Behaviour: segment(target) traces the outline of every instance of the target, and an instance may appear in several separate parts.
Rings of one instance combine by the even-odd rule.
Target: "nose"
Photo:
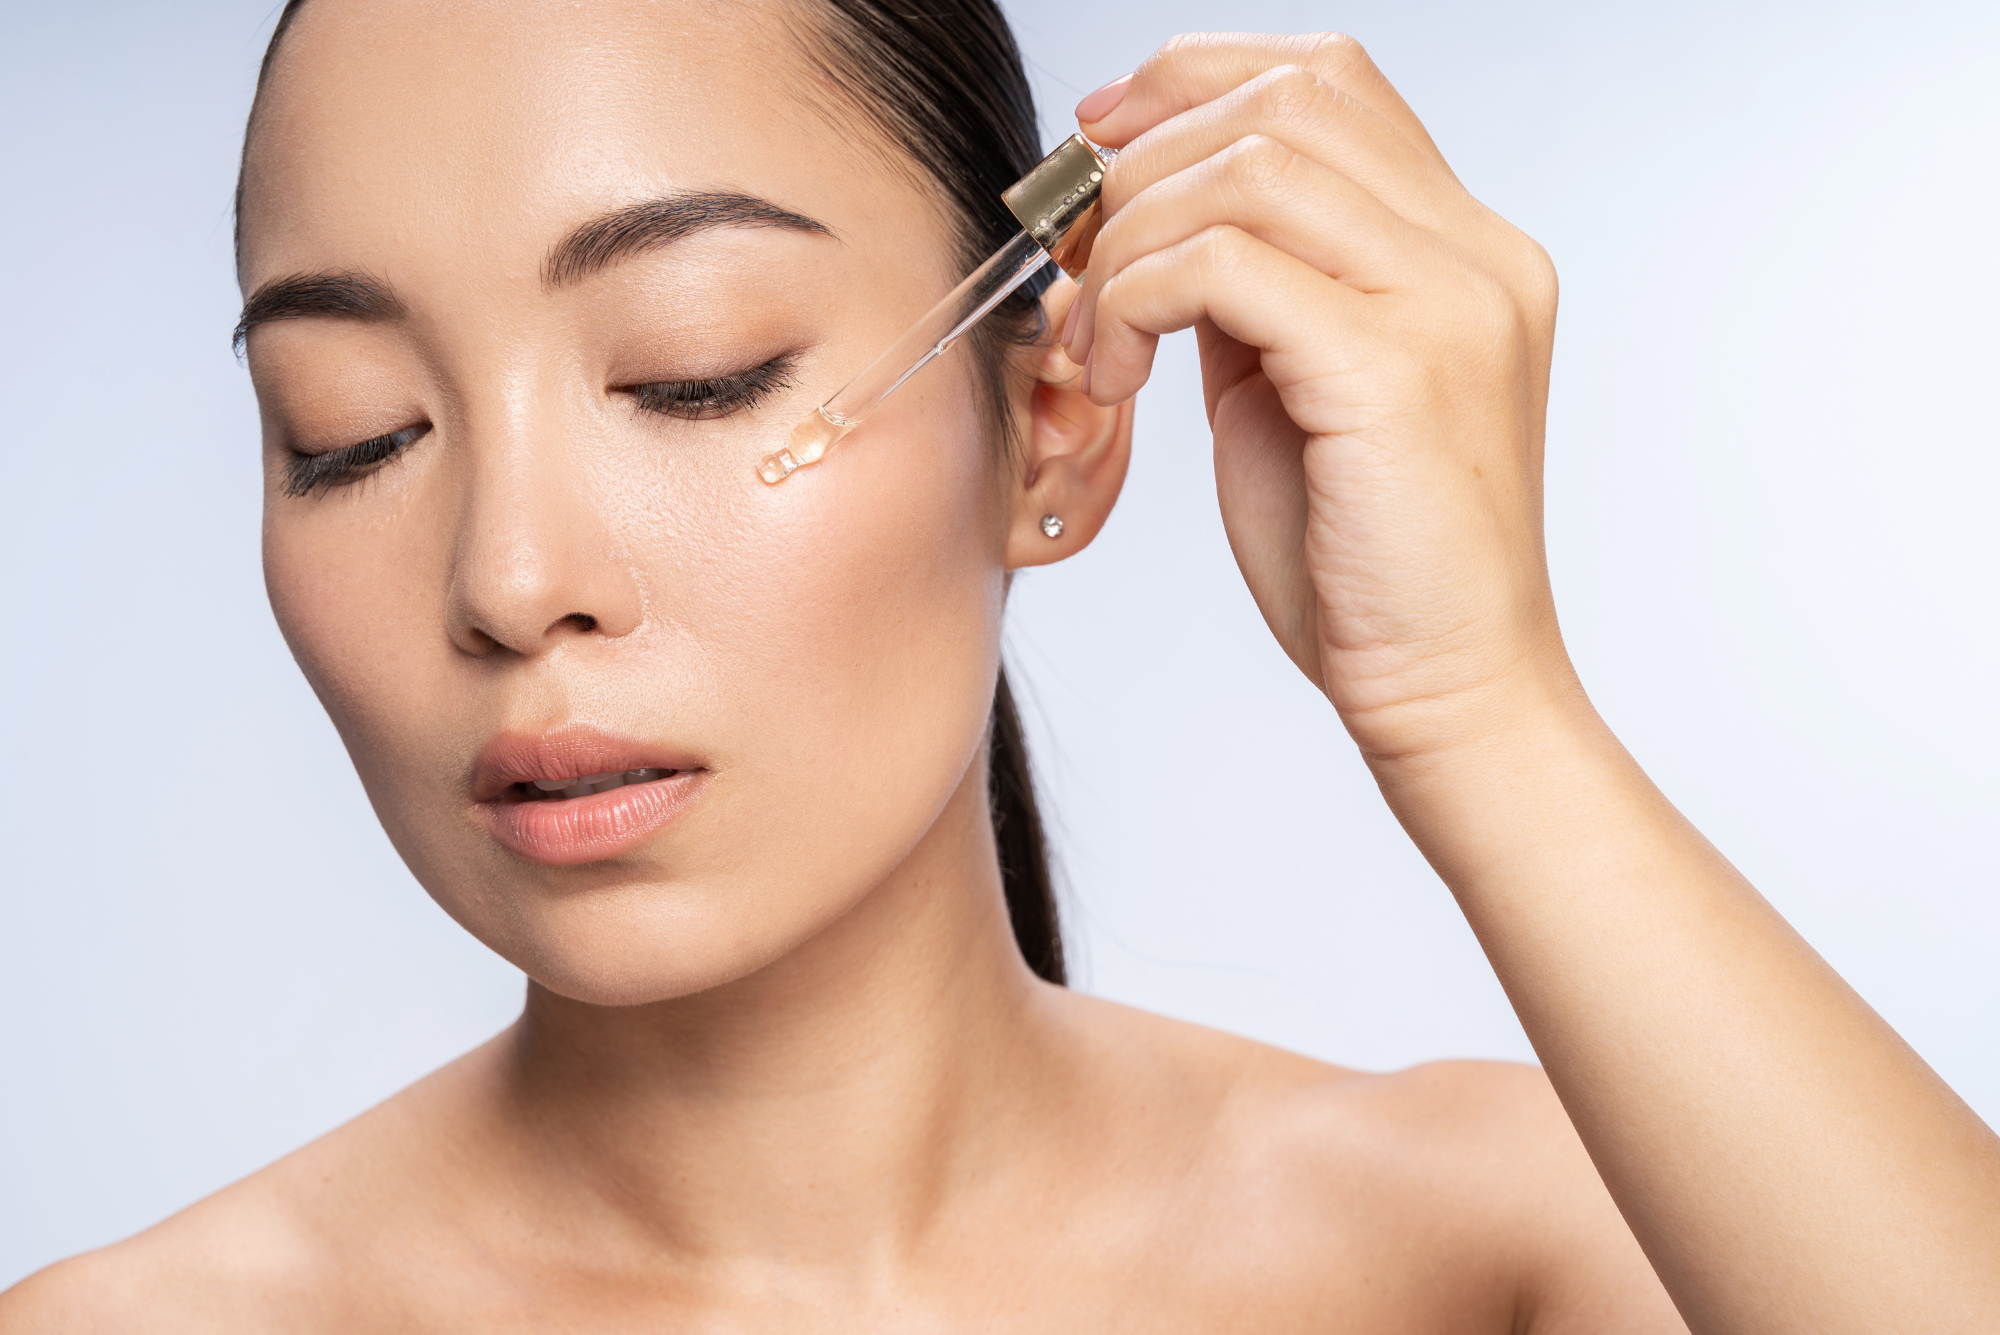
[[[531,658],[574,636],[622,637],[637,628],[643,617],[643,600],[633,571],[605,517],[607,507],[594,502],[577,470],[565,466],[560,443],[522,439],[466,451],[474,462],[461,500],[447,605],[450,638],[459,651],[479,658],[509,653]]]

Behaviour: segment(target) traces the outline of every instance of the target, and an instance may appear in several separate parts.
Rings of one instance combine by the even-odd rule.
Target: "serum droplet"
[[[766,484],[775,484],[782,481],[798,468],[816,462],[858,424],[844,420],[836,421],[823,409],[818,409],[795,427],[786,448],[762,460],[758,466],[758,474]]]

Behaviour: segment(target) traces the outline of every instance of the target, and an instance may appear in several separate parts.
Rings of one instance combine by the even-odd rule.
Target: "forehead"
[[[782,4],[627,0],[310,0],[288,33],[270,75],[245,163],[242,270],[247,287],[275,274],[330,265],[391,267],[423,250],[452,252],[488,264],[533,271],[551,238],[602,210],[680,189],[730,189],[752,193],[843,226],[918,203],[905,175],[887,170],[876,146],[858,140],[860,118],[835,106],[800,51],[796,16]]]

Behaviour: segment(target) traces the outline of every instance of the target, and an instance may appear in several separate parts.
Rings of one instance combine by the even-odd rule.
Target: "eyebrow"
[[[286,319],[326,316],[372,321],[397,319],[404,315],[404,307],[385,283],[360,272],[331,271],[284,276],[261,285],[247,300],[232,335],[232,346],[240,356],[250,330],[260,324]]]
[[[625,258],[669,245],[700,232],[725,227],[780,228],[831,238],[836,235],[826,224],[754,196],[731,192],[685,192],[624,206],[578,225],[551,249],[542,267],[545,287],[572,285]],[[241,355],[250,331],[260,324],[293,318],[328,317],[380,322],[402,318],[406,309],[386,283],[356,270],[293,274],[263,284],[248,298],[232,334],[232,346]]]
[[[819,221],[757,197],[733,192],[683,192],[623,207],[579,225],[551,249],[542,269],[545,286],[560,287],[576,283],[625,258],[672,244],[700,232],[725,227],[780,228],[834,239],[833,230]]]

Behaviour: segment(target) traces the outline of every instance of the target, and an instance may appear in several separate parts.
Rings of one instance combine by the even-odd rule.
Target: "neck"
[[[748,977],[684,998],[630,1007],[598,1007],[533,986],[503,1064],[517,1131],[552,1191],[584,1193],[582,1204],[622,1214],[676,1251],[828,1262],[878,1260],[913,1248],[959,1183],[992,1158],[989,1136],[1040,1095],[1023,1073],[1048,1070],[1047,994],[1022,962],[1005,910],[980,767],[976,765],[931,832],[893,876],[811,941]]]

